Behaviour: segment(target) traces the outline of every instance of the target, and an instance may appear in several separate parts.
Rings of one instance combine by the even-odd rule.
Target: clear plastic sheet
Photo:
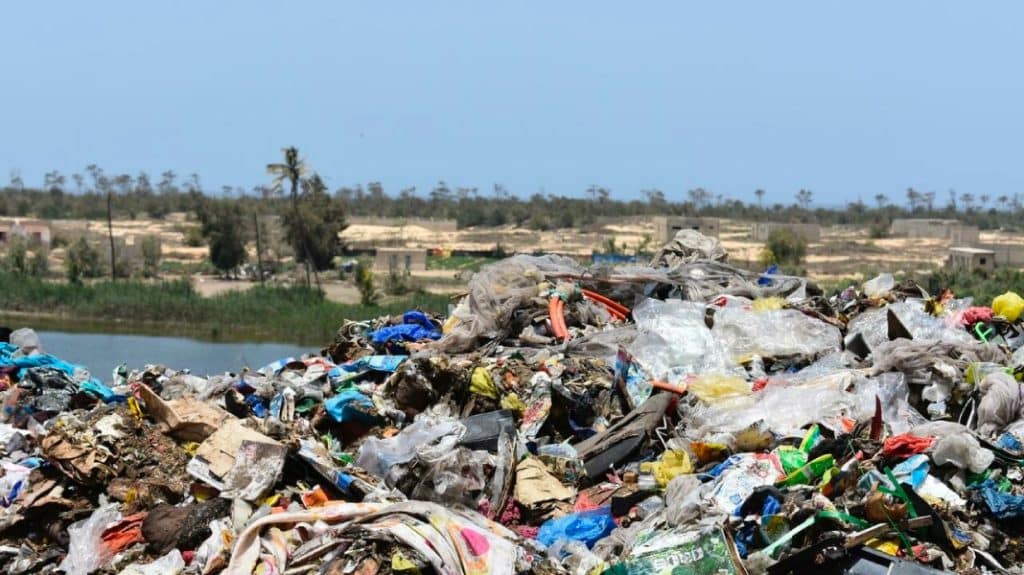
[[[452,450],[466,428],[460,423],[452,419],[442,419],[426,414],[420,414],[413,423],[393,437],[382,439],[370,436],[360,447],[356,464],[368,472],[382,478],[389,477],[392,471],[398,471],[395,467],[421,457],[428,459],[437,459]]]
[[[889,340],[887,315],[890,309],[912,335],[915,341],[932,341],[958,343],[973,342],[974,338],[961,327],[947,323],[945,317],[934,317],[925,311],[923,299],[908,299],[907,300],[890,304],[886,307],[874,308],[867,310],[851,320],[848,326],[848,334],[861,333],[868,346],[872,349]],[[955,301],[947,305],[946,313],[949,314],[963,302]]]
[[[790,357],[795,356],[813,358],[837,350],[841,342],[840,330],[834,326],[793,309],[755,311],[747,308],[725,307],[716,312],[712,331],[716,338],[725,347],[725,351],[733,361],[740,361],[754,355],[765,357]]]
[[[692,374],[727,372],[742,372],[736,365],[731,363],[722,350],[722,346],[707,327],[704,320],[706,305],[697,303],[676,300],[664,301],[648,299],[635,308],[633,312],[639,334],[627,349],[652,378],[678,383],[686,376]]]
[[[431,463],[429,468],[412,492],[413,499],[471,506],[475,503],[475,496],[486,489],[489,481],[489,471],[495,468],[496,458],[486,451],[475,451],[460,446]]]

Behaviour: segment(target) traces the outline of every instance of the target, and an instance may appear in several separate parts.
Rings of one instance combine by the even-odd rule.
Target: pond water
[[[232,343],[210,342],[181,337],[118,334],[78,333],[55,331],[38,331],[44,351],[69,362],[86,366],[94,376],[109,382],[114,366],[127,362],[129,369],[141,369],[144,365],[158,363],[177,369],[189,369],[196,375],[219,374],[227,371],[236,372],[246,366],[256,369],[279,359],[319,351],[313,348],[281,343]]]

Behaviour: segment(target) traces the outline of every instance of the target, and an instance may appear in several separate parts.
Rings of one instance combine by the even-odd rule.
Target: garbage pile
[[[418,312],[341,326],[334,341],[318,355],[285,359],[253,371],[202,377],[167,365],[115,371],[109,383],[47,354],[31,330],[19,330],[0,349],[0,444],[4,445],[0,483],[0,565],[6,573],[230,574],[402,574],[553,573],[591,574],[1024,573],[1024,336],[1020,326],[1024,300],[1012,290],[988,303],[925,290],[885,274],[839,293],[826,294],[804,278],[736,269],[716,240],[684,230],[645,267],[585,268],[565,257],[516,256],[480,270],[447,318]]]

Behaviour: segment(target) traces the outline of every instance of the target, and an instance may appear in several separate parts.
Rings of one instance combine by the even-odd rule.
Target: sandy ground
[[[659,248],[658,234],[654,223],[631,218],[621,224],[598,226],[585,230],[557,230],[541,232],[509,226],[438,232],[416,225],[400,226],[352,225],[342,234],[345,242],[356,247],[401,246],[428,249],[486,251],[500,245],[509,253],[555,252],[585,259],[594,251],[603,251],[609,239],[613,240],[621,253],[632,253],[645,244],[648,252]],[[870,239],[866,228],[833,226],[823,228],[821,241],[810,245],[805,263],[808,275],[817,279],[860,277],[882,271],[924,272],[945,265],[949,241],[899,238]],[[112,228],[116,236],[157,235],[162,240],[162,259],[187,265],[200,263],[207,254],[207,247],[189,247],[184,244],[184,229],[197,225],[180,214],[173,214],[166,220],[115,221]],[[730,261],[744,267],[758,268],[763,244],[751,240],[749,222],[721,220],[720,240],[730,255]],[[471,272],[454,270],[427,270],[413,273],[413,285],[435,292],[454,293],[464,288]],[[229,281],[207,276],[190,276],[197,291],[205,296],[236,290],[249,289],[254,284],[244,281]],[[358,303],[358,293],[350,282],[341,282],[328,277],[322,280],[329,299],[349,303]],[[71,236],[84,230],[105,232],[105,222],[71,220],[53,222],[53,234]],[[981,242],[989,244],[1024,244],[1024,234],[993,231],[981,233]],[[51,251],[51,267],[58,270],[62,264],[63,248]]]

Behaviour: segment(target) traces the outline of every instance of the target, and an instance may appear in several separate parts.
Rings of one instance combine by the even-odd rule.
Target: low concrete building
[[[767,241],[772,232],[779,229],[788,229],[796,236],[802,238],[809,243],[819,242],[821,238],[821,229],[820,225],[811,223],[792,223],[770,222],[758,222],[753,224],[752,233],[752,237],[754,241],[764,242]]]
[[[52,241],[51,226],[47,223],[39,220],[19,219],[0,221],[0,243],[5,245],[14,237],[19,237],[23,238],[33,245],[49,248]]]
[[[967,246],[977,244],[979,240],[979,229],[975,226],[968,226],[955,219],[907,218],[909,219],[894,219],[891,228],[891,235],[899,237],[930,239],[944,239],[949,240],[955,245]]]
[[[948,263],[951,268],[955,270],[971,270],[980,269],[990,271],[995,269],[995,252],[989,249],[970,247],[961,247],[950,247]]]
[[[377,248],[375,256],[374,267],[375,270],[389,272],[403,272],[422,271],[426,269],[427,249],[401,248]]]
[[[695,217],[671,216],[652,218],[655,224],[659,234],[660,242],[664,244],[672,240],[677,232],[684,229],[689,229],[697,231],[709,237],[719,237],[720,226],[720,222],[718,218]]]
[[[991,244],[983,244],[978,247],[990,250],[994,252],[994,262],[997,267],[1003,267],[1024,268],[1024,245],[1003,243],[993,243]]]

